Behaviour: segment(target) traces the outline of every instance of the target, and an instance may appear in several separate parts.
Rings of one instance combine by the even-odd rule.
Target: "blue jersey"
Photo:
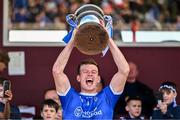
[[[63,110],[63,119],[102,119],[112,119],[113,117],[113,113],[114,107],[120,95],[121,94],[114,94],[110,88],[109,86],[105,88],[100,92],[96,94],[92,95],[87,95],[79,93],[72,88],[70,88],[70,89],[65,96],[60,96],[60,98]]]

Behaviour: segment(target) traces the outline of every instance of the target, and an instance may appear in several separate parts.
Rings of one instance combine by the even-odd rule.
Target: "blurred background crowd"
[[[65,29],[69,29],[66,20],[66,14],[74,13],[76,9],[80,7],[81,5],[91,3],[97,5],[103,9],[104,13],[113,17],[113,23],[114,31],[135,29],[138,30],[180,30],[180,0],[9,0],[9,11],[10,23],[9,25],[10,29]]]

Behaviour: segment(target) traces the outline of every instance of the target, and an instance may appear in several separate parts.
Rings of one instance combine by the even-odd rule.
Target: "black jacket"
[[[120,116],[120,120],[131,120],[129,119],[134,120],[144,120],[144,118],[145,117],[141,116],[135,118],[131,118],[129,114],[127,116],[121,117]]]
[[[174,108],[173,104],[175,103],[173,103],[169,105],[167,110],[166,114],[164,114],[160,111],[162,110],[154,110],[152,115],[152,119],[180,119],[180,106],[175,106]]]
[[[15,106],[10,104],[10,111],[11,109],[10,115],[10,119],[12,120],[16,119],[14,120],[20,120],[21,118],[21,114],[18,107]],[[5,105],[4,104],[0,102],[0,112],[3,112],[4,111],[4,107]]]

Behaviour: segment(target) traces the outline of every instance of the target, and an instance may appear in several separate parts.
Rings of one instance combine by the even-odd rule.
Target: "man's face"
[[[96,93],[97,84],[100,82],[100,77],[98,73],[99,72],[97,66],[96,66],[92,64],[84,64],[86,65],[82,65],[80,68],[80,73],[81,74],[77,75],[77,79],[79,83],[80,81],[81,88],[81,92],[92,93]]]
[[[1,62],[0,63],[0,72],[3,72],[6,68],[6,67],[5,63]]]
[[[55,90],[50,90],[48,91],[47,91],[44,97],[46,98],[44,99],[51,99],[58,103],[60,106],[61,104],[59,98]]]
[[[43,108],[42,113],[41,111],[41,116],[42,116],[44,120],[56,120],[56,117],[57,113],[55,109],[56,108],[50,107],[47,105],[46,104]]]
[[[137,66],[133,63],[130,62],[129,65],[130,70],[127,81],[131,83],[135,82],[136,78],[138,74]]]
[[[135,117],[139,117],[141,113],[142,108],[142,104],[140,100],[130,100],[127,106],[126,107],[126,111],[128,111],[131,115],[131,116]]]

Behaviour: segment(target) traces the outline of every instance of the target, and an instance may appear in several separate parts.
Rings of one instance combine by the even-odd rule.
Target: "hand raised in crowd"
[[[167,104],[165,102],[161,102],[159,103],[158,103],[157,107],[160,109],[163,114],[166,114],[167,110]]]
[[[9,90],[5,91],[5,93],[6,97],[4,97],[6,100],[11,101],[13,96],[12,93],[12,91],[10,90]]]

